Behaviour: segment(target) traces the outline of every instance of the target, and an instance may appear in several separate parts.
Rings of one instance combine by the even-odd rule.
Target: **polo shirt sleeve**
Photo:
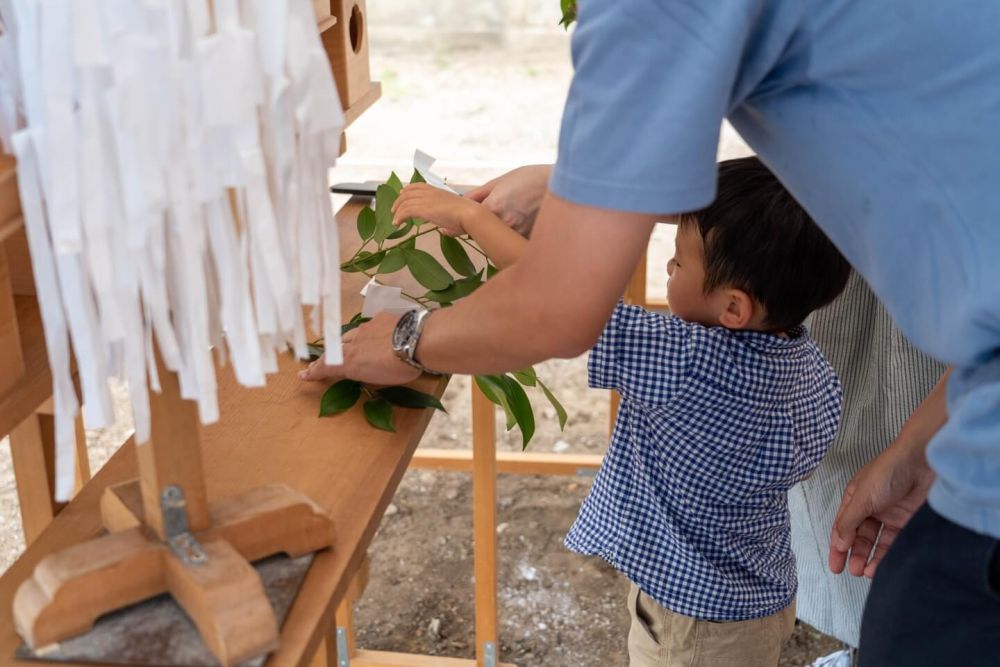
[[[692,326],[677,317],[658,314],[637,306],[632,306],[619,302],[597,343],[591,351],[588,362],[588,378],[590,387],[617,390],[626,398],[651,403],[664,402],[679,389],[689,371],[693,345]]]
[[[580,0],[578,26],[571,42],[575,70],[562,121],[557,162],[549,186],[552,193],[577,204],[617,210],[655,214],[681,213],[705,207],[714,198],[716,178],[715,162],[721,123],[734,103],[734,96],[744,95],[753,79],[763,77],[776,49],[770,41],[760,49],[762,22],[768,22],[768,9],[762,1],[718,2],[699,0]]]

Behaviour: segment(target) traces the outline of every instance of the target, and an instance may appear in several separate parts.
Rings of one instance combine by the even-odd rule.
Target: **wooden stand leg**
[[[166,546],[149,540],[139,529],[107,535],[66,549],[42,559],[31,577],[17,590],[14,602],[14,621],[19,634],[32,646],[45,645],[89,630],[100,615],[156,595],[165,589],[162,559],[166,551]]]
[[[13,467],[23,527],[25,542],[30,545],[53,519],[56,510],[53,499],[52,479],[49,473],[51,458],[46,456],[47,445],[41,421],[43,416],[34,414],[16,427],[9,435]]]
[[[473,474],[474,575],[475,579],[475,628],[477,665],[481,667],[498,664],[497,594],[496,492],[496,416],[495,407],[473,382],[472,391]]]
[[[87,444],[84,422],[83,422],[82,414],[77,416],[76,425],[76,456],[75,479],[73,495],[75,496],[91,478],[91,472]]]
[[[173,485],[180,487],[184,494],[190,531],[202,531],[210,525],[200,445],[199,424],[195,402],[181,399],[178,379],[175,373],[168,372],[157,353],[157,366],[162,389],[160,393],[150,392],[150,405],[153,416],[151,424],[151,442],[137,443],[136,451],[144,505],[147,509],[144,521],[161,540],[166,538],[160,506],[162,493],[166,487]]]
[[[152,441],[136,447],[140,479],[105,490],[101,504],[103,522],[111,533],[45,557],[18,590],[14,602],[14,622],[25,641],[34,648],[87,631],[99,615],[168,591],[192,618],[208,648],[222,665],[230,665],[274,650],[278,640],[277,622],[260,580],[249,562],[281,551],[296,556],[333,545],[334,539],[332,520],[308,498],[281,484],[256,488],[235,498],[207,505],[195,405],[180,398],[177,377],[160,367],[162,394],[153,398]]]
[[[170,592],[195,623],[205,644],[223,665],[232,665],[278,647],[278,627],[274,613],[257,573],[238,551],[224,541],[218,540],[201,544],[208,559],[204,564],[196,566],[185,565],[172,551],[166,554],[166,577]]]

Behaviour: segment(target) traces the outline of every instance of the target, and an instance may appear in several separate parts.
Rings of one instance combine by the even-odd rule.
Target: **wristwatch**
[[[415,358],[416,350],[423,327],[431,311],[427,309],[415,309],[404,313],[398,321],[393,332],[392,341],[393,350],[398,358],[423,372],[435,375],[442,375],[440,373],[430,370],[418,362]]]

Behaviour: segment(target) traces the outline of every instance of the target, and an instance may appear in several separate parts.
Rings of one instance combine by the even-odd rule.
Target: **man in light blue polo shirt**
[[[565,108],[558,161],[525,258],[468,299],[429,318],[408,347],[408,361],[437,371],[485,373],[512,370],[549,357],[581,354],[595,341],[658,219],[705,206],[715,194],[715,155],[721,119],[727,118],[864,276],[907,336],[923,351],[956,367],[949,385],[948,419],[925,455],[937,476],[928,502],[902,532],[877,572],[862,633],[862,665],[1000,665],[1000,286],[1000,2],[920,0],[717,0],[581,0],[573,48],[576,73]],[[837,526],[831,560],[837,567],[849,547],[867,555],[878,524],[892,515],[925,464],[921,452],[898,460],[880,483],[858,492],[855,506]],[[344,372],[361,379],[399,383],[418,373],[390,343],[397,318],[382,316],[347,337]]]

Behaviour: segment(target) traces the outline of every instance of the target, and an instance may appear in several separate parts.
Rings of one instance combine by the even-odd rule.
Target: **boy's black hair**
[[[717,287],[730,287],[742,290],[764,307],[768,330],[784,331],[801,324],[808,314],[832,301],[844,289],[850,273],[850,265],[802,207],[758,158],[749,157],[721,162],[718,169],[718,192],[714,201],[704,209],[685,215],[680,224],[697,224],[704,244],[706,294]]]

